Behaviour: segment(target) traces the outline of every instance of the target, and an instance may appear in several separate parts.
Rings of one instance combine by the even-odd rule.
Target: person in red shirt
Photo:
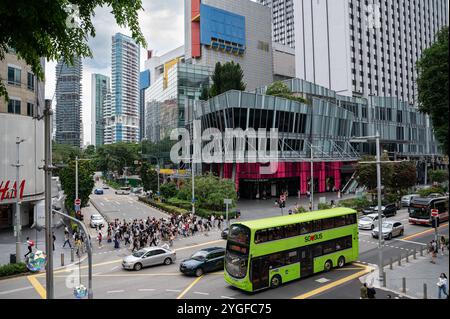
[[[34,246],[34,242],[32,240],[31,241],[29,237],[27,237],[27,243],[28,249],[28,253],[24,255],[25,259],[31,252],[32,254],[32,247]]]

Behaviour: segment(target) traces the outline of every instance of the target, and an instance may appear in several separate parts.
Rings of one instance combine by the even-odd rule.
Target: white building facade
[[[261,4],[270,7],[272,11],[272,34],[273,42],[288,46],[295,49],[294,19],[294,9],[293,0],[257,0],[255,1]]]

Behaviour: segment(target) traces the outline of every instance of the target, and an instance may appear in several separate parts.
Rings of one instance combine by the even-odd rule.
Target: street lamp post
[[[21,224],[20,197],[19,190],[20,180],[19,182],[20,174],[20,167],[24,165],[20,165],[20,144],[26,140],[16,137],[17,153],[17,159],[16,164],[12,164],[13,167],[16,167],[16,179],[15,196],[15,200],[16,228],[15,232],[16,234],[16,262],[20,264],[21,258]]]
[[[314,161],[313,154],[313,146],[311,141],[311,148],[310,161],[311,159],[310,168],[311,173],[310,186],[310,195],[311,211],[315,210],[314,209],[314,200],[313,202],[314,194],[313,196],[314,190],[314,185],[313,166]]]

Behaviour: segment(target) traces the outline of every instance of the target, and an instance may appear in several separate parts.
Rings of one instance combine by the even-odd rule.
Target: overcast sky
[[[93,21],[96,31],[96,37],[89,40],[89,45],[93,53],[93,59],[83,59],[83,66],[82,95],[82,104],[84,139],[84,144],[90,142],[91,132],[91,73],[100,73],[111,77],[111,38],[116,32],[120,32],[131,37],[131,33],[126,29],[120,28],[116,23],[110,8],[96,8]],[[140,12],[139,16],[139,20],[142,32],[147,42],[148,49],[153,49],[154,53],[159,55],[177,47],[184,43],[184,0],[143,0],[144,11]],[[45,92],[46,98],[53,98],[56,84],[55,77],[55,73],[56,61],[47,61],[46,66],[46,77]],[[141,71],[144,67],[144,62],[146,58],[146,48],[141,48],[141,61],[140,65]],[[53,101],[53,108],[56,104],[56,97]]]

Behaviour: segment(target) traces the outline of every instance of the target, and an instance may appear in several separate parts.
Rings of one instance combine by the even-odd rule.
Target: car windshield
[[[140,250],[132,254],[132,256],[137,257],[141,257],[147,252],[143,250]]]
[[[206,259],[207,253],[206,251],[199,251],[195,253],[191,256],[191,259],[198,260],[198,261],[202,261]]]
[[[95,220],[99,220],[103,218],[99,215],[92,215],[92,219]]]
[[[383,222],[382,227],[385,228],[389,229],[393,227],[393,224],[391,223],[384,223]]]
[[[374,220],[372,219],[374,218],[367,216],[364,217],[359,220],[363,221],[367,221],[370,222]]]

